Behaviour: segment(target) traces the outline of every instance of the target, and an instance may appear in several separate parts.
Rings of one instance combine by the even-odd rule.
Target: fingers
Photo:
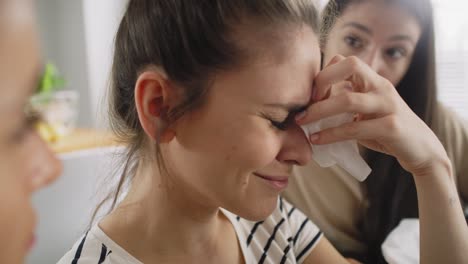
[[[376,117],[391,113],[392,108],[389,101],[382,100],[382,98],[375,94],[369,93],[344,92],[335,96],[331,97],[326,100],[320,101],[313,104],[302,113],[296,117],[296,122],[301,125],[317,121],[321,119],[344,113],[355,113],[372,115]]]
[[[345,57],[341,55],[336,55],[330,60],[324,68],[326,68],[341,61],[345,59]],[[314,84],[314,86],[312,96],[312,100],[316,101],[317,95],[317,89]],[[320,98],[327,97],[330,95],[328,94],[324,95],[322,94],[321,93]],[[323,91],[326,93],[327,93],[327,91]],[[331,87],[330,88],[331,90]]]
[[[325,68],[332,65],[337,63],[346,59],[347,58],[341,55],[337,55],[333,57],[327,64],[324,68]]]
[[[381,141],[385,138],[398,134],[398,124],[393,116],[387,116],[382,118],[377,119],[365,120],[357,122],[346,123],[338,127],[326,129],[310,136],[309,138],[311,143],[316,145],[329,144],[342,141],[349,140],[371,141],[372,140]]]
[[[365,64],[355,57],[351,57],[345,58],[341,56],[335,56],[329,63],[316,77],[313,99],[316,102],[310,106],[305,112],[299,114],[296,118],[298,124],[304,124],[342,113],[356,113],[368,116],[363,119],[376,118],[396,111],[402,101],[395,89],[390,82],[376,73]],[[351,90],[355,92],[348,92]]]
[[[330,97],[338,95],[342,93],[351,92],[353,91],[353,85],[351,82],[347,81],[343,81],[333,85],[330,90]]]
[[[315,79],[314,101],[324,100],[330,92],[331,87],[335,84],[344,81],[350,81],[353,85],[354,91],[365,92],[384,86],[388,86],[388,81],[387,81],[376,73],[367,65],[356,57],[351,57],[345,58],[341,57],[337,57],[330,61],[329,65],[320,72]]]

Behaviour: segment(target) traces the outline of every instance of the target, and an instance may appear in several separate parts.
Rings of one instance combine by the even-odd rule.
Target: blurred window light
[[[434,5],[434,13],[436,38],[437,60],[437,75],[440,101],[454,110],[466,119],[468,119],[468,17],[466,13],[468,9],[468,1],[464,0],[432,0]]]

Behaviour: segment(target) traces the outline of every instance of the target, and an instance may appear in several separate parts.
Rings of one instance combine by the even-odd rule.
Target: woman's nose
[[[370,50],[368,54],[367,54],[362,58],[364,62],[370,66],[374,71],[380,74],[382,71],[384,66],[384,62],[383,59],[381,55],[377,49],[372,49],[374,50]]]
[[[305,134],[302,129],[298,125],[294,124],[293,126],[286,131],[287,134],[284,139],[283,146],[279,154],[277,159],[281,162],[286,163],[291,163],[295,165],[303,166],[307,164],[311,160],[312,156],[312,152],[311,147],[307,138]]]
[[[31,185],[34,192],[50,184],[56,180],[60,176],[62,172],[62,165],[55,155],[46,143],[36,134],[33,137],[36,153],[32,156],[33,162],[32,170],[30,175],[31,179]]]

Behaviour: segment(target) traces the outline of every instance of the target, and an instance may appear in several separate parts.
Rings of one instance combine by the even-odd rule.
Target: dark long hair
[[[309,0],[188,0],[130,0],[117,32],[111,78],[109,105],[110,124],[113,131],[127,147],[123,156],[122,169],[118,184],[97,207],[94,211],[91,224],[102,206],[110,202],[109,212],[115,208],[122,188],[132,180],[140,160],[146,155],[150,158],[155,157],[161,171],[167,173],[159,146],[156,143],[156,153],[145,153],[145,148],[148,144],[137,114],[134,95],[134,88],[139,74],[149,67],[158,67],[166,73],[169,80],[182,90],[183,101],[165,115],[169,126],[184,114],[195,109],[203,104],[212,79],[216,73],[234,69],[243,65],[258,53],[255,47],[245,47],[236,33],[242,26],[247,27],[258,24],[258,30],[265,30],[270,34],[285,33],[279,30],[286,26],[296,27],[309,26],[318,36],[319,32],[319,16],[313,2]]]
[[[368,252],[363,256],[356,255],[352,252],[343,252],[343,253],[367,263],[385,263],[380,249],[383,242],[389,233],[403,218],[418,217],[417,193],[412,175],[401,167],[395,158],[384,154],[369,150],[366,154],[366,158],[372,169],[372,173],[365,182],[368,205],[365,209],[363,220],[360,226],[365,241],[368,247]],[[422,29],[422,34],[416,48],[412,61],[406,74],[396,88],[403,99],[418,116],[430,127],[435,117],[436,97],[435,61],[434,32],[432,6],[430,0],[332,0],[325,8],[322,15],[323,26],[322,45],[326,45],[327,35],[332,29],[335,21],[350,5],[365,2],[374,1],[397,6],[410,12],[418,21]]]

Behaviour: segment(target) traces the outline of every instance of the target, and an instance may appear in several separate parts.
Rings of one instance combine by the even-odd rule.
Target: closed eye
[[[15,132],[12,138],[15,143],[21,143],[26,136],[31,132],[32,132],[35,125],[41,120],[40,115],[36,112],[31,110],[29,106],[27,107],[26,107],[24,120],[21,125]]]
[[[273,120],[270,120],[271,124],[278,129],[283,131],[287,130],[289,123],[289,118],[286,119],[286,120],[282,122],[278,122]]]
[[[306,104],[282,105],[283,104],[268,104],[267,106],[276,108],[280,110],[273,111],[269,114],[263,112],[259,114],[265,119],[268,120],[273,127],[279,130],[284,131],[288,129],[292,124],[295,124],[295,116],[299,113],[307,109],[308,105]],[[288,114],[285,117],[284,114]]]
[[[293,117],[295,116],[295,113],[289,113],[287,117],[286,118],[282,120],[278,120],[272,117],[265,114],[262,114],[264,118],[268,120],[274,128],[275,128],[282,131],[286,131],[293,121]]]

